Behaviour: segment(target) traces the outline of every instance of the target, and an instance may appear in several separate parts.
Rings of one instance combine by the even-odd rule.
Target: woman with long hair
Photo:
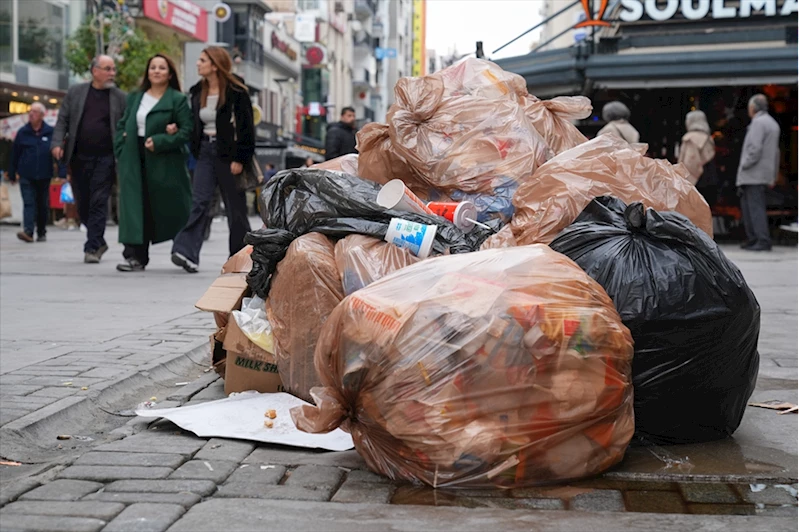
[[[119,178],[119,240],[124,246],[123,256],[125,261],[116,267],[121,272],[143,271],[149,262],[149,245],[173,239],[188,220],[191,203],[191,188],[186,162],[186,146],[192,126],[192,116],[187,97],[182,92],[173,60],[161,54],[157,54],[149,59],[141,87],[128,96],[126,110],[117,127],[114,146]]]
[[[191,150],[197,161],[194,173],[192,207],[188,222],[175,239],[172,250],[172,262],[190,273],[198,272],[199,257],[216,187],[220,189],[224,201],[229,230],[229,255],[233,255],[244,247],[244,237],[250,229],[245,192],[237,185],[238,177],[252,158],[255,149],[254,140],[255,136],[252,105],[248,91],[242,80],[233,74],[231,58],[225,49],[213,46],[204,49],[197,62],[198,75],[203,79],[190,89],[192,111],[194,120],[191,138]]]

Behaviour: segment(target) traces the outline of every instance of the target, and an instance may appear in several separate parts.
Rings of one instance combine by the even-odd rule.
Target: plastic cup
[[[399,179],[394,179],[385,184],[377,195],[377,204],[388,210],[395,210],[425,214],[433,214],[417,196]]]
[[[419,258],[425,258],[430,254],[437,229],[437,225],[427,225],[399,218],[392,218],[385,237],[385,241],[406,249]]]
[[[469,201],[463,201],[458,203],[452,202],[431,202],[426,205],[433,213],[450,221],[459,228],[465,232],[471,231],[474,227],[478,213],[475,205]]]

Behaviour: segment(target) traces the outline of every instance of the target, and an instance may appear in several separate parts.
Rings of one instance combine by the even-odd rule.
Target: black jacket
[[[225,160],[235,161],[246,165],[250,162],[255,150],[255,131],[252,104],[248,93],[238,87],[229,85],[226,92],[224,105],[217,110],[216,125],[217,136],[216,141],[218,155]],[[199,158],[199,151],[203,133],[203,125],[199,115],[201,104],[201,80],[190,89],[190,97],[194,123],[191,139],[191,151],[195,158]],[[232,116],[235,109],[235,142]]]
[[[325,155],[326,161],[340,156],[352,153],[357,153],[356,146],[356,139],[355,130],[347,124],[339,121],[328,126],[325,147],[326,152]]]

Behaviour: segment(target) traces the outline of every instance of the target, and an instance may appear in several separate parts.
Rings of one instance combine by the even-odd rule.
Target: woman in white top
[[[116,267],[120,272],[143,271],[149,262],[149,245],[173,239],[187,221],[191,207],[191,189],[186,162],[188,152],[187,147],[192,125],[192,116],[187,97],[182,93],[174,64],[165,56],[158,54],[149,59],[141,89],[129,94],[125,113],[117,127],[115,142],[120,193],[119,198],[120,203],[119,240],[125,247],[123,254],[125,261]]]

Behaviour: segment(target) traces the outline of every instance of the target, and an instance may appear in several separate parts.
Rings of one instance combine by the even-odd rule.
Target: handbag
[[[12,216],[12,207],[9,192],[9,187],[5,184],[0,184],[0,219],[10,217]]]
[[[251,159],[244,164],[242,172],[236,176],[236,184],[238,191],[243,192],[251,191],[256,189],[262,185],[264,180],[264,175],[254,154]],[[237,136],[237,130],[234,110],[231,114],[231,121],[234,131],[234,143],[238,141]]]

